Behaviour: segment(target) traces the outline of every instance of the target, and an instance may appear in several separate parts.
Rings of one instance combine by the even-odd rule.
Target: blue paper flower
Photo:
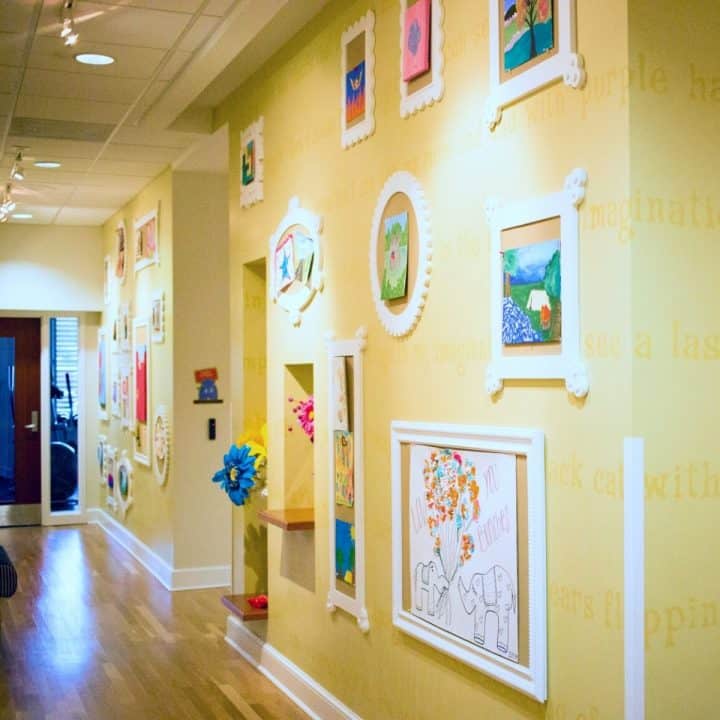
[[[239,506],[243,505],[248,497],[250,489],[254,487],[256,474],[255,463],[255,457],[250,454],[250,448],[246,445],[239,447],[233,443],[228,453],[224,457],[224,468],[214,474],[212,481],[220,484],[221,488],[226,492],[233,503]]]

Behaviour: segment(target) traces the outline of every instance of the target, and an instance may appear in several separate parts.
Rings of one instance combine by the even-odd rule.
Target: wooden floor
[[[227,611],[221,606],[221,589],[170,593],[130,556],[94,526],[53,529],[35,528],[0,529],[0,542],[18,567],[19,589],[12,599],[0,599],[0,719],[89,718],[93,720],[134,719],[239,718],[249,720],[291,720],[308,717],[223,641]]]

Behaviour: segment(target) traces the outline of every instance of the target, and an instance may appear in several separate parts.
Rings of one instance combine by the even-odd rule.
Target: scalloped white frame
[[[375,13],[369,9],[366,14],[344,32],[341,39],[341,145],[345,150],[373,134],[375,129]],[[348,71],[347,54],[346,50],[348,45],[363,32],[365,36],[365,119],[349,128],[346,122],[346,76]]]
[[[116,475],[114,485],[115,499],[116,507],[123,519],[125,519],[129,510],[132,505],[134,500],[133,493],[133,467],[126,450],[122,450],[120,459],[116,464]],[[120,488],[120,471],[123,467],[127,473],[128,490],[126,498],[123,498]]]
[[[151,299],[151,338],[153,343],[163,343],[165,339],[165,292],[162,290],[152,292]],[[159,316],[160,324],[158,329],[154,324],[155,304],[159,303]]]
[[[98,375],[98,384],[97,388],[98,392],[97,400],[98,418],[105,422],[109,421],[110,415],[109,410],[111,402],[110,393],[110,382],[111,378],[110,371],[110,358],[111,352],[110,343],[107,331],[103,326],[98,329],[98,336],[97,357],[99,361],[101,346],[104,346],[104,350],[105,368],[104,366],[106,400],[105,409],[103,409],[100,403],[99,390],[99,383],[100,379]],[[99,362],[96,365],[99,374]]]
[[[409,83],[403,81],[403,63],[404,29],[405,17],[408,4],[407,0],[400,0],[400,97],[400,111],[401,117],[405,118],[441,100],[444,94],[444,80],[443,76],[444,68],[444,9],[443,0],[431,0],[431,35],[430,44],[432,81],[428,85],[413,93],[408,92]]]
[[[577,53],[576,12],[576,0],[554,0],[555,18],[558,28],[558,47],[557,52],[541,62],[503,82],[501,76],[499,39],[502,20],[500,13],[498,0],[489,0],[490,12],[490,92],[485,105],[485,122],[492,131],[501,121],[503,109],[511,104],[560,79],[571,88],[580,89],[585,86],[586,78],[583,56]]]
[[[391,425],[392,531],[392,623],[401,630],[505,684],[518,690],[541,702],[547,700],[547,599],[545,473],[544,433],[535,429],[491,427],[393,421]],[[403,553],[403,515],[407,511],[402,502],[402,445],[418,444],[486,452],[508,453],[527,456],[528,593],[529,609],[529,664],[525,666],[494,654],[418,618],[403,607],[404,558]]]
[[[151,323],[145,319],[135,318],[133,322],[133,339],[130,363],[131,379],[131,408],[132,418],[131,425],[133,432],[133,457],[140,464],[150,467],[151,463],[152,444],[151,421],[152,376],[151,351],[152,341]],[[136,401],[137,385],[134,379],[135,373],[135,353],[137,341],[137,332],[140,327],[146,327],[148,337],[146,361],[147,371],[147,416],[149,421],[146,425],[146,441],[143,446],[149,450],[147,455],[138,451],[137,434],[141,431],[135,415],[136,411]]]
[[[133,249],[134,269],[136,273],[144,268],[159,264],[160,260],[159,252],[160,240],[159,206],[134,220],[133,224],[134,236]],[[152,257],[142,258],[138,260],[136,258],[138,237],[140,228],[152,220],[154,217],[156,225],[155,247],[155,251]]]
[[[119,281],[121,285],[125,284],[127,276],[127,268],[130,256],[128,245],[128,236],[126,226],[124,220],[122,220],[117,223],[115,230],[115,270],[114,275]],[[124,259],[122,267],[122,275],[117,275],[117,268],[119,260],[120,244],[120,236],[122,233],[122,237],[124,246]]]
[[[504,379],[564,379],[569,393],[578,398],[586,396],[589,390],[589,380],[586,367],[582,359],[580,345],[579,286],[579,219],[578,208],[585,198],[587,178],[586,170],[577,168],[566,177],[563,190],[557,193],[503,205],[493,199],[487,200],[486,211],[491,232],[490,288],[491,294],[491,360],[486,372],[486,387],[488,394],[493,395],[502,390]],[[554,217],[560,217],[562,330],[561,351],[560,355],[503,356],[502,323],[503,274],[501,236],[503,230],[542,221]]]
[[[328,422],[329,444],[329,576],[330,583],[326,606],[330,613],[340,608],[357,618],[358,628],[364,633],[369,632],[370,626],[366,605],[365,538],[364,507],[364,465],[363,356],[367,343],[367,329],[361,326],[352,340],[336,340],[334,334],[327,334],[326,339],[328,351],[328,418],[333,417],[337,399],[333,390],[333,359],[337,357],[353,357],[353,409],[355,552],[355,599],[339,591],[335,588],[335,522],[336,518],[334,450],[334,429],[332,423]]]
[[[289,313],[293,326],[300,326],[302,319],[302,314],[310,304],[318,292],[323,292],[325,280],[321,236],[323,225],[323,218],[302,207],[298,197],[293,197],[289,202],[287,213],[280,222],[274,234],[270,237],[268,262],[270,269],[270,289],[272,300]],[[295,226],[299,226],[314,243],[314,257],[311,277],[308,285],[291,295],[277,289],[277,280],[275,274],[275,250],[278,244],[285,234]]]
[[[153,451],[153,470],[155,478],[160,486],[164,486],[168,479],[171,450],[170,444],[171,442],[169,420],[166,406],[160,405],[155,410],[153,417],[152,433]]]
[[[251,140],[255,142],[255,177],[249,185],[242,185],[242,162],[240,162],[240,203],[242,208],[249,207],[264,200],[264,117],[261,116],[241,133],[241,148],[240,153],[241,159],[243,150]]]
[[[106,443],[104,447],[102,479],[101,485],[104,486],[106,494],[106,505],[114,512],[118,509],[115,497],[115,493],[117,470],[117,448]],[[112,471],[113,477],[113,488],[111,493],[107,485],[108,476]]]
[[[413,175],[404,170],[393,174],[386,182],[380,193],[373,216],[369,253],[371,290],[376,311],[383,326],[390,335],[398,337],[409,334],[419,322],[428,295],[432,268],[432,244],[429,208],[421,185]],[[418,269],[416,282],[404,311],[398,314],[392,313],[381,298],[381,290],[377,267],[377,248],[383,213],[389,201],[396,194],[404,194],[410,201],[416,218],[418,231]]]

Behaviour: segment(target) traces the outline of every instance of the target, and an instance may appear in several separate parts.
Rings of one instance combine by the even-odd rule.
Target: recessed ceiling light
[[[40,160],[33,163],[35,167],[51,169],[58,168],[61,166],[61,163],[57,161],[44,160]]]
[[[114,63],[115,59],[112,57],[107,55],[94,53],[81,53],[76,55],[75,54],[75,59],[78,63],[93,65],[108,65]]]
[[[32,219],[33,215],[30,213],[14,213],[16,214],[12,214],[11,218],[19,220]]]

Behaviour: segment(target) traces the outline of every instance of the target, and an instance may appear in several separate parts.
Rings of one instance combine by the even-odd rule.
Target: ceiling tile
[[[117,210],[116,208],[84,208],[64,207],[60,212],[55,221],[57,225],[83,226],[92,225],[101,225],[109,219]]]
[[[161,173],[167,167],[168,163],[157,163],[135,162],[101,159],[96,164],[93,169],[99,173],[109,174],[114,175],[114,174],[153,178]]]
[[[25,35],[12,33],[0,32],[0,64],[9,66],[18,67],[22,58],[25,44]]]
[[[102,147],[101,143],[40,138],[16,135],[8,137],[6,147],[11,147],[15,145],[28,146],[28,155],[38,159],[60,160],[64,167],[74,160],[89,160],[94,158],[100,151]],[[74,166],[67,169],[76,169]]]
[[[203,14],[207,15],[224,16],[236,2],[236,0],[210,0],[210,2],[204,11]]]
[[[11,112],[13,107],[14,95],[5,93],[0,93],[0,113],[4,114],[5,116]]]
[[[53,206],[44,204],[38,205],[19,203],[16,212],[32,213],[32,219],[26,220],[16,220],[10,219],[8,222],[18,224],[50,224],[59,209],[59,206]]]
[[[18,89],[20,77],[20,68],[10,67],[11,66],[0,65],[0,90],[4,93],[15,93]]]
[[[91,74],[80,72],[66,72],[32,69],[27,69],[23,83],[22,94],[60,98],[69,98],[126,104],[131,104],[138,96],[147,82],[143,79],[108,77],[104,77],[98,74]]]
[[[118,122],[129,107],[121,103],[97,102],[91,102],[83,100],[44,97],[21,94],[17,105],[16,114],[23,117],[52,119],[68,121],[81,122],[89,118],[95,123],[113,124]]]
[[[67,207],[120,207],[132,199],[134,193],[123,188],[112,187],[101,187],[81,186],[75,188],[67,203]]]
[[[150,145],[131,145],[111,143],[106,150],[102,157],[107,160],[119,160],[139,162],[152,162],[171,163],[180,155],[184,152],[184,148],[178,148],[158,147]]]
[[[176,50],[172,54],[160,73],[158,77],[159,80],[172,80],[178,72],[182,70],[184,66],[192,56],[192,52],[187,52]]]
[[[27,33],[34,8],[35,1],[29,1],[21,2],[4,0],[0,5],[0,27],[4,33]]]
[[[120,2],[117,0],[96,0],[97,4],[119,5],[156,10],[160,10],[194,14],[202,4],[202,0],[123,0]],[[80,3],[82,6],[86,3]]]
[[[113,144],[149,145],[176,148],[187,148],[197,140],[198,135],[192,133],[147,129],[141,127],[123,126],[113,138]]]

